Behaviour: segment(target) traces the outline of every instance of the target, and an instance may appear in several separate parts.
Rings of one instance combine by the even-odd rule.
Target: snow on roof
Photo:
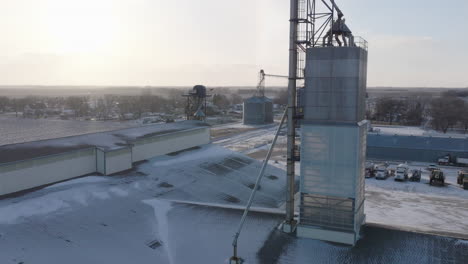
[[[95,133],[66,137],[44,140],[15,144],[6,145],[0,146],[0,163],[4,163],[44,156],[57,154],[80,149],[84,149],[94,147],[98,147],[107,150],[121,148],[130,144],[137,139],[159,135],[169,134],[175,132],[209,126],[208,124],[198,121],[180,121],[180,122],[157,124],[153,124],[139,127]]]
[[[95,133],[115,130],[138,126],[141,126],[133,121],[127,121],[123,122],[117,121],[90,121],[70,120],[42,119],[16,118],[12,116],[1,115],[0,118],[0,145],[14,144],[34,141],[81,135],[91,133]]]
[[[54,188],[47,188],[19,197],[0,201],[0,263],[16,262],[43,264],[56,263],[118,263],[167,263],[171,264],[200,263],[225,263],[232,254],[232,239],[243,210],[210,206],[210,203],[244,206],[250,192],[245,190],[245,181],[254,181],[260,163],[245,156],[215,146],[207,146],[200,149],[180,153],[174,156],[159,157],[142,164],[134,171],[121,176],[107,177],[105,181],[81,180],[71,185],[59,185]],[[283,219],[282,215],[266,211],[249,213],[244,229],[240,236],[238,254],[250,264],[337,263],[462,263],[468,256],[468,244],[462,240],[393,230],[369,225],[363,229],[363,237],[354,248],[315,240],[298,238],[279,232],[276,227]],[[274,189],[285,186],[285,172],[268,166],[268,175],[273,172],[279,179],[266,177],[262,182],[259,199],[255,199],[254,206],[271,207],[284,196]],[[410,219],[410,222],[418,223],[420,219]]]

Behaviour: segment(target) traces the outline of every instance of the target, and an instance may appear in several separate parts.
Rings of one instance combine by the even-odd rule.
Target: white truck
[[[404,181],[408,180],[408,176],[409,166],[406,164],[399,164],[397,167],[395,176],[394,180],[397,181]]]
[[[380,164],[376,165],[376,170],[375,177],[376,179],[380,179],[385,180],[389,175],[388,164],[384,163],[382,164]]]
[[[451,161],[451,159],[450,155],[448,155],[438,158],[438,164],[441,165],[449,165]]]
[[[468,166],[468,158],[463,158],[457,157],[456,160],[456,162],[458,166],[462,166],[464,167]]]

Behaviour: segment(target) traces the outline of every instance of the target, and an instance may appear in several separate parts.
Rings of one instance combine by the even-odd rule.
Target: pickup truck
[[[432,185],[436,184],[436,183],[442,186],[446,185],[445,184],[445,177],[443,171],[436,169],[437,170],[433,170],[430,175],[430,183],[428,184]]]
[[[390,176],[390,173],[388,169],[388,165],[386,164],[379,164],[376,166],[376,170],[375,177],[376,179],[380,179],[384,180]]]
[[[406,164],[399,164],[396,169],[396,172],[394,180],[397,181],[404,181],[408,180],[408,176],[409,166]]]
[[[468,190],[468,171],[460,171],[458,172],[457,183],[463,187],[463,189]]]

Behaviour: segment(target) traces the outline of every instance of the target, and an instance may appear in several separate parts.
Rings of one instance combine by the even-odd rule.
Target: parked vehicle
[[[374,163],[370,162],[366,162],[365,173],[365,177],[368,178],[375,177],[375,171],[376,173],[375,167],[376,167]]]
[[[444,186],[445,182],[445,178],[444,174],[440,169],[436,169],[431,172],[430,179],[430,185],[436,184],[440,184],[440,185]]]
[[[422,174],[421,170],[414,169],[413,171],[412,169],[411,176],[409,178],[410,181],[416,182],[420,182],[421,178],[421,174]]]
[[[449,165],[450,161],[450,155],[445,155],[447,156],[441,157],[438,159],[438,164],[441,165]]]
[[[468,171],[459,171],[458,174],[457,180],[457,184],[461,185],[464,188],[462,189],[468,190]]]
[[[376,169],[375,178],[378,179],[382,179],[384,180],[390,176],[390,174],[388,168],[388,164],[384,163],[382,164],[380,164],[376,165]]]
[[[431,164],[425,169],[432,172],[434,170],[439,170],[439,167],[438,166],[434,164]]]
[[[442,165],[450,165],[452,163],[452,159],[453,160],[451,155],[449,154],[448,154],[444,156],[439,158],[438,160],[437,158],[437,164]]]
[[[392,177],[390,176],[395,176],[396,171],[397,169],[397,165],[393,164],[389,164],[388,168],[389,176]]]
[[[438,165],[442,165],[446,166],[451,165],[453,166],[468,167],[468,158],[466,158],[456,157],[449,154],[439,158],[438,159],[437,161]]]
[[[463,158],[457,157],[456,160],[457,166],[466,167],[468,166],[468,158]]]
[[[396,172],[394,180],[397,181],[404,181],[408,180],[408,176],[409,166],[406,164],[399,164],[396,169]]]

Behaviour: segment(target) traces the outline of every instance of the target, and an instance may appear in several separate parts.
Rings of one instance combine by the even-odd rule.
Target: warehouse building
[[[454,157],[468,158],[468,139],[465,137],[433,136],[414,135],[397,135],[373,133],[369,133],[367,140],[367,159],[388,160],[417,161],[424,162],[436,162],[439,158],[448,154]]]
[[[109,175],[131,169],[134,163],[149,159],[153,157],[183,150],[210,143],[210,130],[207,124],[197,121],[184,121],[170,124],[159,124],[113,131],[46,140],[0,146],[0,196],[17,192],[81,176],[93,173],[99,173],[105,175]]]

